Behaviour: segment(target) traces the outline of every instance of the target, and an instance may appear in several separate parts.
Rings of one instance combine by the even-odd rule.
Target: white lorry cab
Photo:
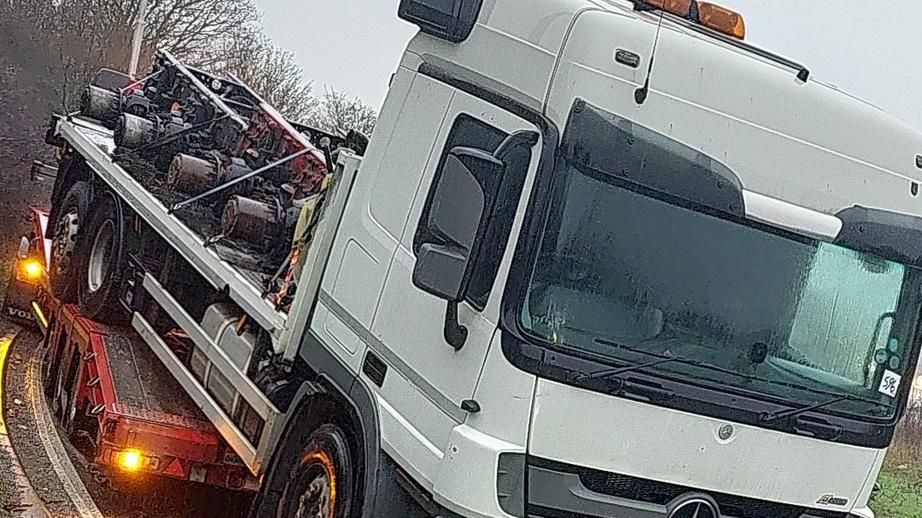
[[[241,275],[223,275],[216,259],[110,159],[112,140],[88,122],[61,120],[57,132],[129,210],[157,232],[207,290],[180,289],[149,271],[139,284],[195,342],[190,365],[163,351],[163,326],[147,324],[148,312],[134,307],[133,324],[263,484],[253,516],[388,517],[846,518],[874,516],[866,505],[906,402],[920,349],[919,316],[922,309],[922,135],[882,111],[814,78],[806,66],[745,43],[745,22],[739,13],[692,0],[401,0],[400,16],[422,28],[404,53],[363,159],[341,152],[338,178],[303,268],[293,304],[278,315],[248,293]],[[227,324],[244,313],[267,341],[261,345],[238,325],[228,339]],[[198,301],[209,290],[228,295],[220,309]],[[222,374],[216,386],[203,371]]]
[[[449,508],[465,516],[576,516],[649,517],[718,515],[749,518],[862,515],[907,394],[918,353],[922,240],[922,136],[876,108],[811,78],[807,69],[687,19],[626,1],[456,1],[479,14],[463,43],[424,33],[413,39],[396,75],[344,219],[312,330],[331,347],[379,354],[393,371],[382,387],[370,384],[379,399],[384,449]],[[473,177],[452,178],[466,161]],[[739,27],[738,14],[718,14],[734,21],[717,29]]]

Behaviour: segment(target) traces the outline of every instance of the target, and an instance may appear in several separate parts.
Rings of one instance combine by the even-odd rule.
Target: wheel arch
[[[265,487],[254,503],[254,512],[251,516],[265,516],[266,507],[274,510],[281,492],[280,484],[284,479],[288,461],[296,456],[301,445],[297,440],[283,440],[287,438],[297,439],[302,434],[331,421],[319,412],[327,405],[333,405],[338,411],[333,421],[344,428],[348,435],[356,462],[361,468],[359,499],[356,503],[361,506],[363,517],[374,517],[379,484],[378,475],[381,463],[380,430],[376,404],[371,390],[359,379],[355,378],[338,380],[328,375],[319,375],[314,379],[301,384],[284,419],[284,424],[275,428],[270,441],[272,454],[264,478]]]

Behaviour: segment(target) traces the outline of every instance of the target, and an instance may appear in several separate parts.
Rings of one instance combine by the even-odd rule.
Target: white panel
[[[459,323],[468,327],[469,336],[462,350],[456,352],[444,339],[444,327],[446,302],[423,292],[412,284],[412,271],[417,258],[401,246],[394,260],[382,297],[382,304],[376,317],[373,332],[385,345],[404,361],[435,390],[440,393],[456,406],[472,396],[495,327],[466,304],[460,305]]]
[[[330,256],[331,266],[323,287],[349,315],[361,325],[370,328],[384,282],[388,265],[393,255],[420,177],[425,169],[435,139],[452,95],[451,88],[424,78],[417,78],[413,72],[401,68],[393,79],[390,92],[382,112],[382,117],[354,185],[351,196]],[[360,349],[360,340],[334,316],[328,315],[325,320],[314,319],[314,331],[331,337],[351,354]]]
[[[513,517],[502,510],[497,496],[497,481],[499,457],[502,453],[525,453],[524,448],[503,441],[483,433],[471,427],[463,425],[453,428],[441,470],[433,488],[434,499],[452,511],[467,516]]]
[[[612,13],[593,11],[579,16],[569,37],[556,74],[553,78],[549,104],[546,108],[549,117],[557,122],[560,132],[564,131],[575,96],[588,91],[604,96],[608,105],[616,104],[615,113],[628,117],[643,110],[634,100],[634,91],[644,83],[658,27],[650,23],[638,23],[630,18]],[[618,48],[640,55],[641,65],[637,68],[631,68],[618,63],[613,59]]]
[[[371,322],[374,315],[376,297],[368,296],[376,293],[369,293],[369,288],[380,285],[383,270],[381,258],[374,256],[354,238],[349,238],[343,253],[340,271],[333,292],[334,298],[343,306],[349,309],[352,316],[361,322]]]
[[[794,70],[667,22],[661,32],[648,100],[641,106],[633,100],[637,82],[628,80],[611,58],[612,50],[629,44],[631,33],[655,30],[656,24],[600,12],[581,14],[566,44],[549,101],[548,112],[563,130],[576,97],[663,134],[719,160],[738,175],[747,190],[827,214],[857,205],[922,216],[922,202],[911,193],[911,181],[922,181],[922,171],[914,165],[915,156],[922,151],[922,135],[901,122],[864,103],[816,81],[800,82]]]
[[[427,294],[412,284],[412,273],[417,259],[412,252],[412,239],[416,229],[442,152],[454,121],[459,114],[466,114],[495,126],[507,133],[535,128],[530,124],[496,107],[462,92],[456,92],[443,126],[437,134],[433,155],[413,196],[412,210],[391,264],[371,333],[402,365],[398,366],[408,372],[402,375],[394,371],[393,364],[381,393],[396,412],[405,417],[424,442],[445,450],[451,430],[463,421],[466,414],[460,411],[461,402],[473,396],[497,325],[465,303],[459,305],[459,322],[468,328],[468,337],[461,351],[457,351],[444,339],[444,322],[447,302]],[[524,446],[527,405],[520,420],[510,424],[507,431],[494,413],[481,423],[505,437],[512,437]],[[539,145],[534,154],[534,164],[537,160]],[[434,474],[430,471],[425,477],[431,480]]]
[[[313,330],[331,352],[346,364],[352,372],[359,373],[363,353],[366,347],[359,336],[349,330],[339,319],[332,315],[328,308],[319,301],[315,309],[313,321],[323,323],[317,326]]]
[[[429,441],[427,437],[414,428],[414,424],[399,413],[382,396],[378,398],[382,448],[389,455],[420,484],[427,489],[431,489],[432,483],[431,477],[437,472],[442,456],[443,446],[437,446]]]
[[[540,379],[537,389],[529,450],[535,456],[605,471],[712,491],[812,507],[825,494],[841,495],[853,503],[862,491],[869,473],[876,464],[880,450],[852,446],[736,424],[735,433],[729,441],[720,440],[718,432],[727,422],[587,391]]]
[[[489,1],[484,2],[481,19],[468,39],[461,44],[455,44],[422,34],[411,40],[409,51],[424,57],[431,55],[487,77],[501,85],[522,101],[535,108],[540,108],[556,61],[556,54],[567,31],[574,12],[589,6],[588,2],[577,0],[563,0]]]
[[[422,174],[431,160],[438,161],[439,153],[433,153],[436,143],[435,138],[453,94],[452,89],[437,81],[417,74],[404,105],[404,109],[386,153],[381,159],[369,195],[371,216],[391,235],[400,236],[407,221],[407,214],[419,186]]]
[[[505,356],[502,350],[502,332],[496,331],[473,398],[481,405],[481,412],[468,416],[465,424],[508,443],[520,445],[523,449],[526,445],[535,385],[536,377],[512,365]]]
[[[370,344],[380,349],[377,337],[369,332],[378,306],[406,307],[400,298],[379,302],[386,276],[422,178],[427,169],[444,117],[454,93],[448,86],[401,68],[395,76],[379,123],[358,176],[331,255],[331,266],[323,287],[329,299],[318,304],[312,328],[323,341],[355,371],[359,370],[364,352]],[[383,388],[368,385],[380,395],[382,436],[385,443],[395,445],[390,451],[406,470],[425,478],[435,472],[454,420],[431,403],[417,385],[403,376],[400,366],[391,361]],[[402,315],[395,324],[405,326],[418,316]]]

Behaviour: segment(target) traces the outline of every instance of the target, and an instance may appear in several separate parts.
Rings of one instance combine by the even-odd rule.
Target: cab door
[[[540,135],[534,125],[497,106],[461,91],[454,91],[433,148],[428,166],[423,173],[406,218],[406,224],[390,263],[371,331],[382,343],[386,360],[399,374],[387,379],[381,390],[396,414],[417,426],[418,437],[434,455],[446,447],[451,429],[466,418],[462,403],[472,397],[493,335],[497,328],[502,281],[496,278],[502,256],[511,249],[509,235],[518,210],[526,177],[536,169],[541,150]],[[414,280],[414,273],[426,245],[440,241],[428,224],[434,210],[451,210],[437,207],[436,193],[452,161],[451,152],[458,149],[466,156],[499,154],[504,167],[489,173],[487,198],[492,202],[491,215],[474,268],[470,286],[463,300],[457,304],[456,323],[449,311],[448,302],[421,289]],[[456,341],[446,329],[446,324],[466,329],[464,340]]]

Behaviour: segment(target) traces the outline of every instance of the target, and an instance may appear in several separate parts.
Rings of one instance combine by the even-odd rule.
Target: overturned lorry
[[[368,139],[354,130],[343,137],[288,121],[237,78],[218,77],[181,63],[165,50],[157,53],[149,75],[137,81],[112,70],[102,70],[82,94],[80,114],[112,131],[113,159],[172,213],[250,281],[275,298],[279,310],[290,307],[294,284],[291,271],[299,262],[298,241],[309,242],[312,216],[322,199],[339,152],[344,148],[362,155]],[[80,228],[69,219],[61,232],[76,233]],[[298,239],[293,239],[299,222],[303,225]],[[76,243],[68,237],[55,243]],[[70,254],[72,250],[55,251],[55,255]],[[59,213],[51,216],[60,225]]]

